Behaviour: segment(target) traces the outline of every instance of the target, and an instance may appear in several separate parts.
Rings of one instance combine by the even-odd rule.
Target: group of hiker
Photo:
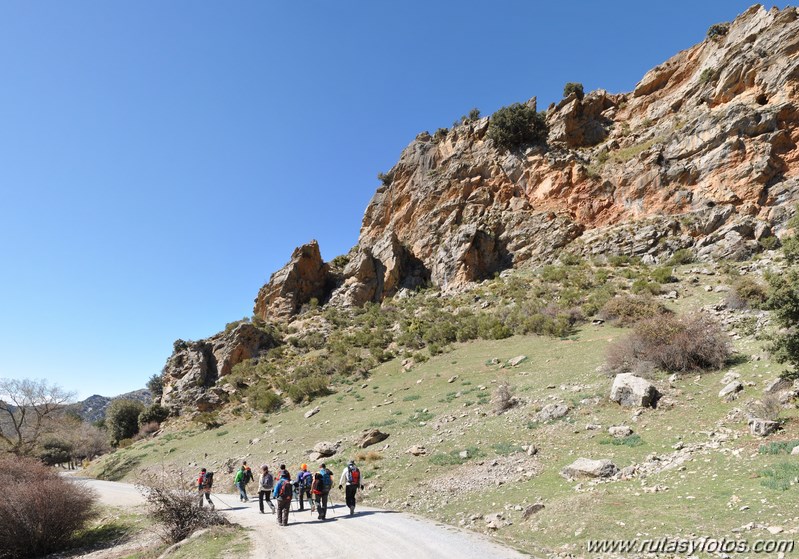
[[[294,480],[285,465],[281,464],[276,475],[271,474],[268,465],[262,465],[258,483],[258,497],[260,513],[265,515],[265,502],[273,514],[277,514],[278,525],[287,526],[292,500],[297,499],[299,512],[305,510],[306,499],[312,512],[316,511],[318,520],[325,520],[328,508],[329,494],[333,486],[333,473],[323,462],[316,473],[309,472],[307,464],[303,463]],[[354,461],[350,460],[340,476],[338,488],[345,491],[345,501],[351,516],[355,511],[357,489],[363,489],[362,476]],[[234,476],[234,485],[238,489],[240,502],[249,502],[246,485],[255,479],[251,469],[244,460]],[[203,467],[197,481],[200,508],[205,497],[211,508],[215,507],[210,497],[214,474]],[[277,505],[272,503],[272,498],[276,499]]]

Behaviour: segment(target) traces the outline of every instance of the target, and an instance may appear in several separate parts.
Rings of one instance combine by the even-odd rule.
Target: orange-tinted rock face
[[[422,134],[406,148],[390,174],[390,183],[377,190],[365,213],[358,247],[366,251],[390,233],[430,270],[432,282],[447,287],[482,278],[506,266],[553,259],[561,248],[589,254],[631,252],[657,259],[683,247],[695,248],[701,257],[749,254],[758,247],[753,237],[742,235],[704,238],[728,227],[745,232],[777,230],[797,198],[799,159],[799,19],[795,8],[768,11],[756,6],[733,21],[727,33],[683,51],[646,74],[631,94],[610,95],[600,89],[579,100],[574,93],[546,113],[550,131],[547,145],[511,152],[499,151],[487,137],[489,117],[454,128],[443,138]],[[636,237],[640,229],[653,243]],[[718,205],[730,210],[718,213]]]
[[[446,289],[484,278],[507,267],[554,260],[562,250],[590,255],[630,254],[656,261],[680,248],[692,248],[701,259],[745,257],[758,249],[758,239],[780,231],[799,195],[799,22],[796,8],[782,10],[753,7],[732,22],[727,31],[679,53],[646,74],[630,94],[610,94],[600,89],[580,98],[574,93],[546,111],[549,134],[546,144],[509,151],[499,150],[488,137],[490,117],[462,124],[441,135],[420,134],[405,150],[365,210],[358,247],[344,273],[332,279],[314,243],[296,250],[289,264],[274,275],[256,299],[255,314],[264,317],[289,317],[312,296],[340,305],[378,301],[402,288],[431,282]]]

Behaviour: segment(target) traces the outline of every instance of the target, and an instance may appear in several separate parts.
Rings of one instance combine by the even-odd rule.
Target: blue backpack
[[[332,485],[332,479],[330,473],[327,469],[323,469],[319,472],[322,479],[322,485],[324,489],[328,490]]]

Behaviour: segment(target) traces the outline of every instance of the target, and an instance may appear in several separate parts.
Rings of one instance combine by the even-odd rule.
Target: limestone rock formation
[[[580,98],[574,93],[545,111],[549,132],[547,142],[504,152],[488,136],[490,117],[465,122],[442,134],[422,133],[405,149],[366,208],[357,247],[340,277],[332,277],[314,242],[296,250],[288,265],[274,275],[256,299],[255,315],[262,317],[289,317],[312,297],[345,305],[357,305],[391,296],[399,289],[431,283],[446,290],[491,276],[506,267],[554,261],[563,249],[588,256],[624,254],[659,262],[681,248],[691,248],[700,259],[745,258],[759,250],[759,240],[781,234],[799,196],[799,16],[796,8],[767,10],[757,5],[736,18],[726,34],[707,38],[648,72],[631,93],[611,94],[599,89]]]
[[[607,459],[596,460],[584,458],[579,458],[571,464],[567,466],[561,471],[561,475],[568,479],[591,478],[603,478],[615,475],[618,471],[618,467]]]
[[[286,318],[294,315],[300,308],[304,304],[315,298],[320,301],[324,300],[329,292],[330,286],[329,266],[322,261],[318,244],[315,240],[294,250],[290,262],[272,275],[269,282],[261,288],[255,301],[254,315],[266,320],[272,318]]]
[[[227,394],[218,383],[219,379],[229,374],[235,365],[254,356],[260,351],[274,347],[275,341],[271,335],[249,323],[242,323],[228,332],[223,332],[204,340],[189,342],[179,340],[175,343],[174,352],[167,361],[163,373],[164,389],[161,401],[162,405],[173,410],[187,409],[199,411],[209,411],[217,408],[227,401]]]

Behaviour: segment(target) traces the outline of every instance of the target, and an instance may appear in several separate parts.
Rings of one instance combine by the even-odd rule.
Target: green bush
[[[672,275],[672,268],[668,266],[663,266],[656,269],[652,271],[652,279],[656,282],[661,284],[677,282],[677,278]]]
[[[160,424],[168,418],[169,414],[169,410],[156,403],[153,403],[146,409],[141,412],[138,417],[138,423],[139,427],[152,422]]]
[[[140,414],[145,410],[144,404],[138,401],[126,399],[118,399],[112,401],[107,410],[105,424],[108,430],[112,444],[117,444],[121,440],[133,437],[138,432],[139,424],[138,419]]]
[[[306,400],[310,402],[316,397],[330,394],[331,392],[328,386],[328,382],[327,378],[320,375],[314,375],[296,380],[291,384],[285,385],[285,390],[288,397],[295,403],[300,403]]]
[[[575,93],[578,99],[583,99],[584,95],[584,91],[583,84],[578,82],[569,82],[565,84],[563,91],[563,96],[564,98],[568,97],[571,93]]]
[[[730,22],[724,22],[711,25],[708,29],[707,33],[707,37],[714,40],[718,40],[727,35],[729,31],[730,26]]]
[[[602,308],[599,314],[602,319],[615,322],[621,326],[629,326],[639,321],[671,312],[660,303],[649,296],[620,295],[610,299]]]
[[[732,291],[727,298],[728,306],[735,308],[749,307],[757,309],[763,308],[768,298],[768,291],[767,286],[759,282],[755,279],[749,276],[740,276],[732,284]]]
[[[489,124],[488,137],[494,141],[499,148],[507,150],[529,144],[545,142],[548,130],[544,117],[529,106],[520,103],[516,103],[497,110],[492,116]]]
[[[691,263],[695,261],[695,257],[693,252],[690,249],[685,248],[676,250],[670,258],[667,262],[667,265],[672,266],[682,265]]]
[[[267,413],[273,412],[279,409],[284,401],[272,389],[265,385],[260,384],[250,388],[247,393],[248,398],[248,402],[251,408],[255,410]]]

